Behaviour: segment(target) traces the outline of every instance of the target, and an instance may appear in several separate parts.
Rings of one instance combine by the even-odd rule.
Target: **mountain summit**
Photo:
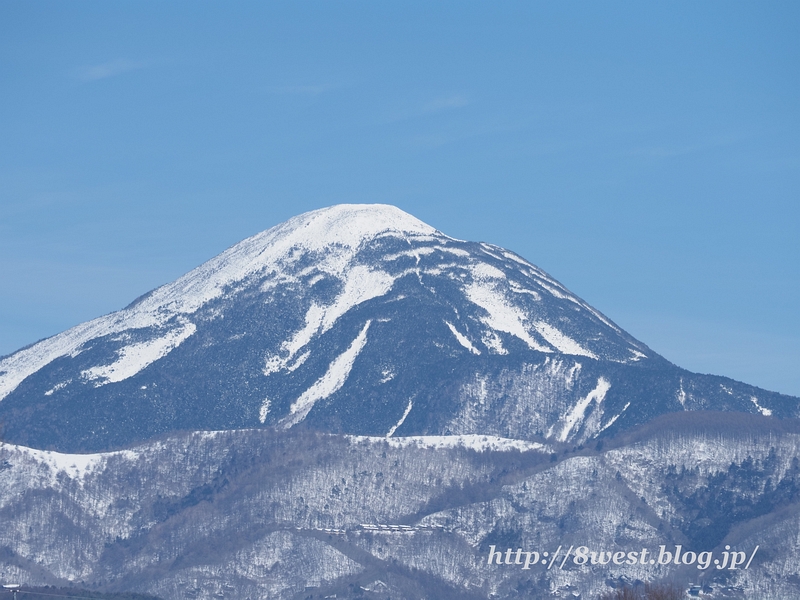
[[[524,439],[579,442],[643,422],[662,412],[697,409],[732,410],[796,417],[796,403],[789,398],[721,378],[691,374],[667,362],[533,264],[502,247],[453,239],[397,208],[385,205],[341,205],[306,213],[245,240],[173,282],[147,293],[124,309],[83,324],[21,350],[0,360],[0,418],[6,422],[6,439],[32,446],[70,451],[111,449],[171,431],[304,426],[327,431],[380,436],[478,434]]]

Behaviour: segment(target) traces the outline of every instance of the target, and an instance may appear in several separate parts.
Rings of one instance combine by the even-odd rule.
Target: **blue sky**
[[[240,240],[306,210],[344,202],[379,202],[397,205],[452,236],[501,244],[528,258],[674,363],[800,396],[800,35],[800,4],[793,2],[481,2],[190,2],[43,2],[6,0],[0,10],[0,355],[126,304],[140,294],[173,279]]]

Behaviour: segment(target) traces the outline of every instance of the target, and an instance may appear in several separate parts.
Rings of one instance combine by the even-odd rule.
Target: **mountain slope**
[[[307,213],[241,242],[186,275],[139,298],[123,310],[101,317],[14,353],[0,361],[0,418],[6,423],[5,438],[18,443],[67,451],[92,451],[128,445],[173,430],[308,426],[328,431],[367,435],[488,434],[520,439],[580,442],[641,423],[663,412],[688,409],[734,410],[796,417],[797,400],[724,379],[691,374],[668,363],[534,265],[495,245],[454,240],[395,207],[379,205],[342,205]]]

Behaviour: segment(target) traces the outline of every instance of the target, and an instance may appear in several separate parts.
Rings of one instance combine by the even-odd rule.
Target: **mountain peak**
[[[300,244],[311,250],[319,250],[330,245],[340,245],[355,248],[365,241],[387,232],[420,236],[443,235],[437,230],[395,206],[383,204],[341,204],[304,213],[288,220],[283,224],[255,236],[268,238],[273,244],[281,239],[282,245],[291,245]]]
[[[156,290],[146,300],[146,304],[160,310],[167,304],[174,304],[173,309],[182,313],[192,313],[205,303],[221,294],[223,289],[258,273],[279,272],[309,254],[313,255],[319,269],[338,274],[350,261],[354,253],[364,244],[384,234],[417,239],[449,239],[432,227],[394,206],[379,204],[341,204],[304,213],[242,241],[174,282]]]

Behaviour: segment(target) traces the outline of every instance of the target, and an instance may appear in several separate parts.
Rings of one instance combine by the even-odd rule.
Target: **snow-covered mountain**
[[[715,598],[798,598],[800,549],[796,534],[800,503],[798,400],[720,377],[694,374],[672,365],[525,259],[499,247],[453,239],[392,206],[351,205],[310,212],[246,240],[184,276],[137,299],[128,307],[29,346],[0,360],[0,580],[158,595],[166,599],[271,598],[286,600],[317,598],[403,599],[592,598],[622,581],[670,579]],[[752,569],[697,569],[694,564],[609,563],[611,552],[626,556],[662,546],[722,557],[751,553]],[[605,564],[537,563],[526,570],[513,558],[515,550],[546,553],[583,545],[608,553]],[[505,550],[503,564],[486,562],[493,549]]]
[[[528,261],[502,247],[453,239],[394,207],[383,205],[341,205],[304,214],[239,243],[179,279],[142,296],[126,308],[78,326],[9,355],[0,361],[0,415],[8,441],[72,452],[113,449],[171,431],[306,426],[325,431],[378,436],[482,434],[532,441],[582,442],[642,423],[661,413],[682,410],[731,410],[796,417],[798,401],[723,378],[696,375],[675,367]]]

